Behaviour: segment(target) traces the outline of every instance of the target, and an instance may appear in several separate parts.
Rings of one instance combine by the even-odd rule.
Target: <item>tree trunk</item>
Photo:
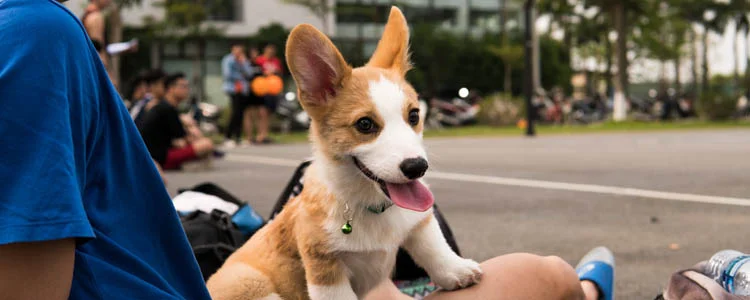
[[[533,68],[532,72],[533,80],[533,90],[535,91],[541,87],[540,61],[540,47],[539,36],[534,25],[532,28],[532,46]],[[538,13],[535,7],[532,7],[532,24],[536,24]]]
[[[118,43],[122,41],[123,31],[123,24],[120,9],[117,5],[113,5],[109,18],[109,43]],[[120,82],[120,55],[110,55],[109,71],[110,79],[116,88],[119,90],[121,89]]]
[[[150,67],[153,69],[160,68],[162,67],[161,60],[161,52],[160,47],[161,49],[160,43],[157,39],[152,42],[152,45],[149,50],[150,59],[151,63]]]
[[[691,27],[689,31],[690,35],[689,39],[691,44],[691,63],[692,87],[694,91],[698,88],[698,81],[699,83],[698,74],[698,53],[697,34],[695,30]]]
[[[702,46],[703,50],[702,57],[702,77],[701,88],[704,92],[708,90],[709,86],[709,79],[708,52],[708,40],[709,32],[707,27],[704,23],[704,33],[702,39]]]
[[[509,94],[512,94],[512,69],[511,65],[507,62],[504,62],[505,67],[504,82],[504,91]]]
[[[675,89],[678,93],[682,92],[682,88],[681,75],[680,76],[681,70],[681,55],[678,55],[674,60],[675,81],[674,84]]]
[[[196,53],[193,59],[193,71],[192,86],[196,89],[194,94],[196,97],[198,102],[203,102],[204,90],[203,65],[203,60],[205,45],[205,41],[199,38],[199,39],[195,41]]]
[[[668,82],[667,77],[667,61],[662,59],[662,60],[659,61],[660,68],[659,69],[659,82],[665,85]]]
[[[745,81],[745,87],[746,91],[750,90],[750,34],[749,36],[750,30],[744,33],[746,33],[745,39],[747,55],[746,58]]]
[[[609,97],[613,91],[613,79],[612,70],[614,57],[613,46],[609,40],[606,34],[604,39],[605,43],[606,69],[605,73],[606,91],[606,95]]]
[[[570,53],[572,52],[573,46],[573,35],[571,32],[571,26],[567,16],[564,16],[563,19],[564,24],[563,27],[564,36],[563,39],[563,45],[565,49],[566,50]]]
[[[506,46],[507,42],[506,24],[507,18],[507,0],[500,0],[500,14],[501,18],[499,26],[500,42],[501,48]],[[503,61],[504,67],[504,82],[503,91],[509,95],[512,95],[512,68],[510,63],[506,60]]]
[[[735,38],[732,43],[733,48],[734,60],[734,64],[735,68],[734,73],[734,83],[735,89],[737,89],[741,86],[740,79],[740,59],[741,55],[737,46],[738,46],[738,41],[740,37],[739,26],[736,25],[735,28],[736,29]],[[739,24],[738,21],[737,24]]]
[[[615,85],[614,110],[613,117],[615,121],[622,121],[626,119],[627,115],[627,107],[626,102],[628,83],[627,41],[626,14],[624,3],[620,0],[615,3],[613,10],[615,27],[617,34],[617,44],[616,48],[618,69],[617,72],[617,78],[615,81]]]
[[[506,33],[507,11],[507,1],[509,0],[499,0],[500,2],[500,13],[499,30],[500,36],[501,46],[505,45],[505,39],[507,38]]]

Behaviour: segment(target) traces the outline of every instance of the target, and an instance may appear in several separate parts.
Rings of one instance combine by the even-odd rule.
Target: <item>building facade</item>
[[[404,13],[411,26],[420,23],[429,23],[459,34],[464,34],[475,37],[485,34],[499,32],[503,3],[508,18],[505,22],[508,29],[521,25],[520,20],[520,7],[514,0],[402,0],[398,1],[390,0],[337,0],[335,13],[336,31],[336,39],[339,44],[362,43],[363,56],[367,57],[374,51],[387,19],[391,5],[397,5]]]
[[[371,55],[383,30],[391,5],[401,8],[410,24],[429,23],[460,34],[475,36],[499,31],[501,3],[506,1],[507,16],[506,25],[509,29],[521,25],[519,5],[510,0],[326,0],[331,10],[322,17],[315,15],[308,7],[286,3],[281,0],[215,0],[216,5],[208,9],[210,24],[223,28],[223,38],[206,42],[204,51],[205,59],[202,66],[197,66],[193,59],[198,47],[188,42],[172,42],[154,45],[149,49],[140,49],[150,52],[152,65],[161,67],[169,72],[182,71],[189,75],[201,74],[207,101],[223,105],[229,101],[221,91],[221,78],[220,59],[228,52],[231,41],[254,35],[263,27],[275,23],[289,29],[300,23],[310,23],[330,35],[339,47],[353,49],[364,57]],[[133,28],[144,27],[146,19],[158,20],[164,17],[164,9],[155,4],[159,0],[141,0],[139,4],[124,8],[121,13],[124,25]],[[77,15],[83,15],[87,0],[69,0],[64,4]],[[128,78],[123,78],[123,82],[127,82]],[[192,1],[188,0],[170,0],[175,1]],[[153,66],[142,66],[146,69]]]

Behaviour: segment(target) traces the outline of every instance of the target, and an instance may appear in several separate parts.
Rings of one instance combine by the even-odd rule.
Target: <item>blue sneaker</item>
[[[599,300],[613,300],[614,298],[613,292],[614,288],[614,270],[615,264],[614,257],[611,251],[605,247],[597,247],[586,254],[575,268],[579,278],[582,281],[587,280],[593,282],[597,287],[600,293]]]

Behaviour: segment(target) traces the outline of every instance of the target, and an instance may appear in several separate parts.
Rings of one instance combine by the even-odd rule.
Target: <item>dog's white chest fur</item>
[[[379,283],[389,277],[395,265],[395,261],[398,247],[387,251],[351,252],[345,252],[341,253],[340,258],[345,265],[349,272],[349,277],[353,291],[361,298],[369,291],[376,287]]]
[[[365,293],[390,276],[393,270],[398,249],[415,226],[433,212],[431,209],[425,212],[415,212],[393,206],[381,214],[375,214],[368,211],[357,215],[352,222],[353,231],[349,234],[342,234],[341,227],[345,221],[341,218],[333,218],[325,225],[330,238],[329,242],[332,250],[340,254],[341,260],[346,266],[349,272],[349,276],[353,289],[357,295],[361,296]]]

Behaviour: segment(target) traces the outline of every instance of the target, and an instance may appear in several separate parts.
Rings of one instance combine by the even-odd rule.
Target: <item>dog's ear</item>
[[[407,22],[401,10],[394,6],[391,9],[390,15],[382,36],[373,55],[367,65],[370,66],[396,70],[400,74],[405,75],[411,67],[409,56],[409,30]]]
[[[286,57],[288,66],[298,86],[300,97],[300,101],[304,104],[320,105],[325,104],[330,97],[335,96],[338,89],[341,85],[343,79],[349,76],[352,70],[330,39],[321,32],[309,24],[303,24],[295,27],[290,34],[286,46]]]

